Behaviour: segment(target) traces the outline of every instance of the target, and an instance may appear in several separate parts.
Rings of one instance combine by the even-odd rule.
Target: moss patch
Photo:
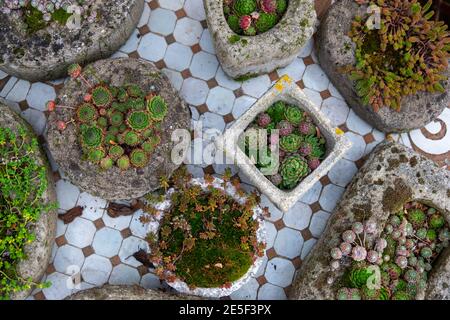
[[[398,178],[394,182],[394,188],[390,187],[386,189],[383,195],[382,201],[383,209],[387,212],[394,212],[400,209],[403,204],[411,200],[412,196],[412,190],[402,179]]]

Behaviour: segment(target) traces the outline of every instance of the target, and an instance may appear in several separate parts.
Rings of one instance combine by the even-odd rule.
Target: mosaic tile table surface
[[[127,42],[114,56],[139,57],[153,62],[168,75],[173,85],[190,106],[192,113],[192,123],[202,120],[204,129],[215,128],[222,131],[245,112],[280,76],[287,74],[294,80],[331,120],[353,142],[353,146],[342,160],[324,177],[286,214],[279,211],[263,195],[262,204],[270,208],[271,216],[267,222],[268,242],[265,261],[257,276],[244,287],[231,295],[231,299],[285,299],[295,273],[320,236],[332,211],[351,179],[364,162],[364,157],[386,136],[360,119],[347,105],[317,63],[312,40],[299,53],[298,58],[290,65],[275,72],[240,83],[229,79],[222,70],[218,62],[207,26],[202,0],[146,0],[147,4],[138,27]],[[140,248],[146,248],[145,229],[139,221],[140,211],[133,216],[112,219],[105,213],[106,201],[84,193],[64,179],[54,166],[60,214],[77,205],[86,206],[83,215],[67,225],[58,220],[57,236],[53,249],[53,257],[43,281],[48,280],[53,284],[50,288],[35,291],[28,299],[62,299],[78,290],[106,284],[139,284],[148,288],[168,288],[152,272],[138,263],[131,255]],[[45,129],[47,116],[45,110],[46,101],[54,99],[64,80],[41,83],[30,83],[0,72],[0,96],[16,103],[15,107],[32,125],[38,135],[42,135]],[[450,168],[450,113],[448,107],[436,121],[419,130],[390,137],[432,158],[441,165]],[[224,165],[207,165],[188,167],[195,176],[201,176],[205,173],[223,174]],[[81,282],[77,288],[69,284]],[[247,179],[239,175],[244,185]]]

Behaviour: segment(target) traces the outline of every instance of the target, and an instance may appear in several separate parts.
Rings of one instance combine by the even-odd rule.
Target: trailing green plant
[[[57,208],[56,204],[50,203],[44,203],[43,198],[48,186],[47,173],[47,168],[36,161],[39,152],[37,140],[31,136],[25,128],[20,127],[16,133],[7,128],[0,128],[0,258],[0,300],[9,299],[13,293],[29,289],[33,286],[40,288],[48,287],[50,283],[37,284],[30,278],[22,278],[17,272],[16,268],[19,262],[26,259],[25,246],[35,240],[35,235],[31,229],[41,215],[46,214],[50,211]]]
[[[214,178],[208,175],[205,176],[206,189],[193,182],[184,167],[176,172],[171,180],[161,179],[161,185],[166,191],[171,185],[174,189],[170,196],[171,206],[163,212],[158,234],[150,233],[147,238],[151,251],[150,256],[153,263],[157,266],[156,273],[160,278],[172,282],[179,279],[185,282],[190,288],[201,287],[205,288],[222,287],[228,287],[233,282],[244,276],[253,263],[254,258],[263,256],[265,244],[258,242],[256,233],[260,223],[253,218],[255,206],[259,204],[259,198],[254,194],[247,195],[238,185],[230,181],[231,174],[226,174],[222,182],[225,189],[233,185],[243,201],[237,201],[222,189],[213,186]],[[150,201],[159,201],[158,197],[148,197]],[[147,220],[148,216],[141,219]]]
[[[423,91],[435,93],[445,91],[441,81],[447,80],[444,73],[448,67],[448,60],[450,56],[450,35],[446,23],[431,20],[434,12],[429,10],[432,3],[431,0],[423,6],[416,0],[395,0],[391,1],[379,0],[355,0],[359,3],[372,4],[380,6],[381,26],[379,30],[371,28],[366,24],[368,17],[356,17],[352,25],[350,36],[356,45],[355,55],[356,65],[350,68],[350,78],[355,81],[356,89],[364,104],[372,106],[376,112],[384,106],[400,110],[403,97]]]
[[[151,91],[147,93],[138,85],[129,83],[122,86],[114,86],[103,83],[93,86],[83,77],[82,68],[78,65],[71,65],[68,70],[71,77],[75,79],[81,79],[89,88],[83,98],[83,102],[75,108],[75,119],[71,121],[77,125],[83,157],[89,161],[98,164],[101,169],[108,170],[115,166],[122,170],[126,170],[131,167],[142,168],[148,164],[152,154],[161,142],[161,125],[167,115],[168,107],[164,99],[155,92]],[[53,100],[47,104],[50,112],[59,106]],[[60,129],[64,130],[68,124],[64,122]]]
[[[274,27],[281,19],[287,10],[288,4],[288,0],[223,0],[223,11],[227,22],[231,30],[237,35],[254,36],[268,31]],[[232,43],[236,43],[239,41],[232,41]]]

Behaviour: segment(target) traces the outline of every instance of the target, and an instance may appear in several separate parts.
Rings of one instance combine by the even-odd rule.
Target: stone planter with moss
[[[403,132],[422,127],[437,118],[448,105],[450,101],[449,60],[448,32],[444,30],[442,24],[430,19],[427,9],[412,1],[364,1],[368,4],[359,5],[355,0],[341,0],[333,4],[322,21],[318,34],[318,55],[321,66],[348,103],[359,116],[379,130],[385,132]],[[380,30],[377,25],[377,7],[369,7],[368,3],[375,4],[382,3]],[[386,14],[393,11],[400,13],[393,22],[388,23]],[[399,31],[400,37],[391,36],[384,38],[383,34],[394,34],[398,25],[408,29]],[[413,24],[404,21],[418,21]]]
[[[128,39],[141,17],[144,7],[144,0],[124,0],[119,3],[112,1],[91,0],[87,1],[69,0],[62,7],[55,1],[49,2],[48,6],[40,8],[32,6],[31,1],[26,1],[22,4],[4,3],[0,4],[0,33],[2,37],[2,46],[0,46],[0,70],[17,77],[31,81],[41,81],[59,78],[64,76],[68,66],[73,63],[85,64],[99,59],[106,58],[119,49]]]
[[[352,144],[343,135],[342,131],[331,126],[330,122],[317,107],[309,100],[304,92],[288,76],[284,76],[242,116],[231,126],[217,142],[218,149],[226,155],[228,161],[233,161],[258,189],[263,193],[282,211],[287,212],[300,198],[304,194],[341,159]],[[257,158],[247,156],[246,150],[241,147],[242,138],[244,133],[255,127],[254,121],[264,125],[265,129],[278,130],[280,136],[264,137],[264,141],[269,140],[268,159],[264,159],[263,164],[259,163],[263,155]],[[272,160],[271,154],[280,155]],[[278,167],[277,171],[271,170]]]
[[[82,70],[79,65],[70,65],[69,72],[72,78],[64,87],[55,101],[48,101],[47,106],[50,113],[47,135],[50,150],[56,162],[70,181],[89,193],[109,200],[130,199],[139,197],[159,187],[159,179],[163,176],[169,176],[179,166],[172,161],[172,150],[175,144],[172,140],[172,133],[178,129],[188,129],[190,121],[189,111],[168,80],[153,64],[137,59],[119,59],[100,60]]]
[[[308,300],[312,299],[327,300],[340,299],[349,300],[353,299],[378,300],[450,299],[449,285],[450,271],[449,225],[450,221],[450,176],[447,170],[438,167],[430,160],[399,144],[385,142],[378,146],[349,186],[331,217],[321,238],[304,262],[296,277],[290,295],[290,299]]]
[[[259,197],[254,194],[248,194],[240,187],[239,182],[231,179],[231,171],[226,171],[223,180],[206,175],[204,179],[194,179],[189,175],[181,171],[174,174],[172,187],[161,197],[152,196],[148,212],[141,220],[151,222],[149,226],[150,231],[147,238],[150,246],[149,260],[156,266],[155,273],[180,293],[215,298],[226,296],[237,290],[255,275],[261,265],[265,247],[265,232],[263,216],[263,210],[259,205]],[[155,223],[160,225],[155,231]]]
[[[280,67],[284,67],[293,61],[299,51],[306,43],[313,34],[316,17],[313,0],[266,0],[259,2],[255,0],[204,0],[208,26],[213,39],[217,55],[224,71],[232,78],[244,79],[264,73],[268,73]]]
[[[0,229],[0,299],[25,299],[35,286],[42,287],[38,284],[45,272],[51,257],[51,252],[56,230],[56,196],[51,171],[45,154],[38,145],[37,138],[28,124],[15,113],[0,101]]]

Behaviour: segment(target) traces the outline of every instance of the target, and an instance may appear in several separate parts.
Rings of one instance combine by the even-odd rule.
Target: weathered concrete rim
[[[215,48],[223,69],[230,77],[235,78],[242,76],[266,73],[270,72],[277,68],[285,66],[292,62],[301,48],[313,34],[315,25],[317,18],[313,0],[289,0],[288,9],[278,24],[268,31],[264,33],[254,36],[239,36],[230,29],[223,13],[223,2],[220,0],[204,0],[204,5],[206,13],[208,26],[212,36]],[[238,36],[241,40],[232,44],[229,39],[234,36]]]
[[[338,271],[332,272],[329,266],[331,260],[329,253],[332,248],[339,245],[342,232],[350,228],[354,220],[373,219],[377,222],[377,235],[381,233],[390,214],[396,212],[406,203],[412,201],[421,201],[436,208],[445,216],[446,220],[450,223],[450,173],[443,168],[438,168],[436,164],[402,145],[390,142],[384,142],[376,148],[360,171],[351,182],[327,224],[326,228],[317,244],[304,261],[301,268],[298,272],[289,295],[289,299],[308,300],[312,299],[325,300],[335,300],[336,289],[327,283],[327,278],[331,277],[334,283],[342,276],[345,269],[341,267]],[[415,299],[442,299],[436,289],[437,285],[429,285],[433,282],[439,283],[438,279],[443,274],[450,278],[450,269],[445,269],[450,263],[450,247],[441,255],[428,280],[428,288],[419,292]]]
[[[4,61],[0,66],[1,70],[13,76],[31,81],[45,81],[64,77],[68,66],[73,63],[78,63],[83,65],[96,60],[108,57],[118,50],[129,38],[139,21],[143,11],[145,0],[121,0],[120,5],[113,1],[99,1],[95,4],[105,15],[104,19],[91,23],[86,20],[82,21],[81,29],[72,31],[63,26],[56,24],[52,25],[30,37],[24,37],[20,35],[18,21],[10,21],[11,17],[0,12],[0,28],[5,46],[0,47],[0,61]],[[23,57],[19,57],[13,52],[18,49],[25,50]]]
[[[132,285],[128,286],[122,285],[106,285],[99,287],[78,292],[66,298],[65,300],[201,300],[200,298],[192,296],[173,294],[168,293],[157,290],[147,289],[137,285]]]
[[[223,151],[231,159],[235,159],[236,164],[257,188],[263,193],[282,211],[286,212],[323,176],[331,169],[333,165],[343,157],[345,153],[351,146],[351,142],[342,135],[338,135],[331,125],[329,120],[295,83],[292,79],[285,75],[268,91],[245,113],[225,132],[222,138],[218,139],[216,143],[219,150]],[[275,102],[280,100],[285,101],[299,106],[311,116],[323,135],[327,141],[327,152],[326,157],[319,167],[308,176],[294,189],[290,191],[284,191],[275,186],[270,180],[265,177],[240,148],[235,148],[239,137],[260,113],[265,111]]]
[[[36,236],[35,241],[30,244],[26,245],[24,250],[27,256],[25,260],[20,261],[17,266],[17,270],[19,275],[24,278],[31,278],[33,282],[38,283],[44,275],[51,258],[52,247],[56,233],[56,227],[57,213],[55,209],[47,213],[42,214],[35,224],[33,225],[31,230]],[[1,125],[16,130],[18,126],[22,126],[27,129],[31,136],[35,136],[30,125],[6,105],[4,100],[0,99],[0,121]],[[47,167],[47,173],[48,187],[43,196],[44,203],[57,203],[56,191],[54,187],[53,176],[46,156],[43,150],[39,147],[39,151],[36,155],[36,160],[38,164]],[[23,300],[30,294],[33,288],[15,293],[10,297],[14,300]]]
[[[172,162],[171,157],[171,152],[175,142],[170,141],[172,132],[177,129],[188,129],[190,124],[190,112],[185,103],[179,96],[177,91],[173,88],[167,76],[159,70],[151,63],[145,60],[128,58],[100,60],[86,67],[85,77],[94,85],[99,82],[98,77],[107,83],[118,86],[127,83],[138,83],[146,92],[154,87],[168,104],[169,110],[161,125],[161,144],[155,149],[147,166],[140,169],[131,168],[124,172],[115,166],[107,171],[100,170],[98,165],[83,160],[77,129],[75,125],[71,124],[63,132],[59,131],[56,125],[58,120],[69,121],[74,118],[74,109],[58,108],[50,114],[47,127],[46,137],[49,148],[55,161],[68,179],[75,185],[89,193],[107,200],[125,200],[142,197],[149,192],[159,188],[159,177],[163,175],[170,176],[179,165]],[[75,107],[81,103],[86,90],[86,87],[76,80],[70,79],[61,90],[57,99],[62,105]],[[93,70],[97,75],[93,75],[88,70]]]
[[[420,128],[435,120],[450,103],[450,79],[444,83],[445,93],[437,93],[421,92],[403,98],[401,110],[399,112],[387,107],[383,107],[376,113],[371,106],[364,105],[355,90],[354,82],[345,74],[338,70],[342,67],[356,64],[354,55],[355,45],[348,35],[353,19],[356,15],[364,16],[367,10],[367,5],[359,5],[353,0],[341,0],[335,2],[329,9],[322,20],[317,35],[318,58],[321,66],[332,82],[355,112],[364,120],[379,130],[387,133],[404,132]],[[450,76],[450,65],[444,75]]]

